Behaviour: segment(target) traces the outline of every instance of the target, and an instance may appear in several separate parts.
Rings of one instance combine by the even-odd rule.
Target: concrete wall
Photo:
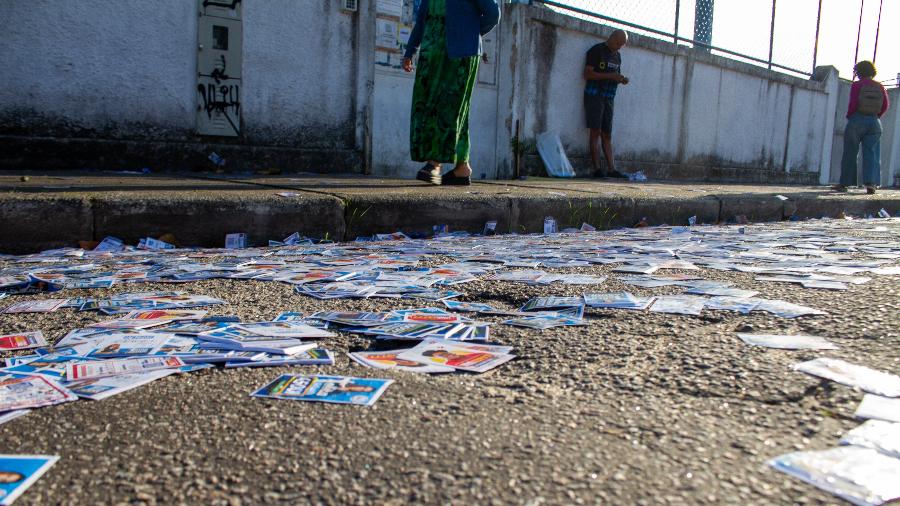
[[[213,149],[230,159],[230,169],[277,165],[287,169],[335,171],[362,170],[357,91],[368,79],[357,70],[359,15],[342,12],[338,2],[298,2],[294,0],[243,0],[242,136],[238,138],[213,138],[196,136],[198,3],[194,0],[98,0],[74,3],[63,0],[4,0],[0,5],[4,29],[0,37],[0,147],[6,152],[38,151],[40,144],[36,139],[50,136],[67,141],[52,145],[57,155],[42,164],[74,164],[77,169],[91,163],[121,168],[121,163],[180,168],[206,164],[205,155]],[[2,165],[16,165],[17,157],[4,152]],[[153,144],[134,145],[135,140],[153,140]]]
[[[243,0],[243,59],[240,138],[197,136],[197,2],[193,0],[97,0],[85,3],[56,0],[3,0],[0,6],[4,27],[0,43],[0,168],[210,168],[206,156],[213,150],[228,158],[228,170],[276,167],[286,171],[355,172],[411,177],[420,164],[409,161],[409,112],[413,78],[394,69],[376,66],[374,2],[359,2],[359,13],[343,12],[336,1]],[[624,170],[643,170],[654,178],[824,183],[834,179],[841,145],[843,93],[834,72],[826,69],[814,80],[800,79],[654,39],[634,35],[623,53],[623,70],[633,81],[619,90],[614,125],[616,154]],[[510,142],[519,124],[525,141],[547,130],[558,132],[575,166],[584,172],[589,165],[582,99],[585,50],[606,37],[611,29],[537,5],[503,4],[503,20],[492,36],[491,75],[476,87],[471,113],[472,163],[476,178],[508,178],[514,171]],[[896,106],[885,120],[885,183],[900,169],[900,117]],[[525,156],[535,174],[542,166],[537,156]]]
[[[819,167],[830,165],[832,134],[827,124],[833,114],[829,86],[836,76],[829,73],[823,82],[791,77],[725,58],[699,53],[658,40],[634,35],[623,52],[623,71],[632,82],[620,88],[615,102],[614,145],[619,165],[626,170],[643,170],[661,177],[745,179],[776,182],[787,181],[812,183],[818,180]],[[525,137],[534,137],[545,131],[557,131],[575,166],[588,169],[589,155],[582,100],[584,83],[582,76],[585,52],[593,45],[604,40],[612,29],[540,7],[524,7],[529,59],[521,59],[517,70],[526,76],[516,93],[524,99],[518,110],[511,114],[522,117]]]

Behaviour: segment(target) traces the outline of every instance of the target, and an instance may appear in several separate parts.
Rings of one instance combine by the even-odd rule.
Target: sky
[[[858,60],[873,59],[879,8],[881,6],[881,28],[878,38],[878,51],[875,62],[879,72],[876,79],[890,86],[896,86],[900,65],[900,0],[822,0],[822,7],[817,58],[817,65],[834,65],[838,70],[842,78],[851,79],[862,5],[862,23]],[[768,58],[773,0],[715,0],[712,45],[763,59]],[[819,0],[774,0],[776,8],[774,35],[773,62],[811,73],[815,45],[816,23]],[[557,2],[668,32],[674,29],[676,0],[556,0]],[[681,0],[679,20],[679,35],[692,39],[695,13],[695,0]]]

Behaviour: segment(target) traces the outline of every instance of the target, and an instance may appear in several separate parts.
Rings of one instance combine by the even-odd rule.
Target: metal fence
[[[853,64],[860,59],[877,60],[885,11],[884,0],[570,0],[533,0],[556,10],[581,18],[593,20],[678,44],[700,48],[721,55],[787,73],[805,76],[811,75],[818,64],[835,65],[843,77],[851,78]],[[893,19],[892,31],[900,30],[900,23]],[[897,79],[887,79],[885,85],[897,85]],[[899,67],[887,71],[900,72]]]

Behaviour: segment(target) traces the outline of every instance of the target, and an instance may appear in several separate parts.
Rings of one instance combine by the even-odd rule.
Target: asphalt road
[[[760,291],[762,296],[825,309],[830,315],[789,320],[762,313],[705,312],[703,317],[587,309],[589,326],[538,331],[495,325],[492,341],[513,346],[519,358],[486,374],[421,375],[368,369],[348,360],[344,353],[373,346],[371,340],[345,333],[321,343],[338,354],[336,366],[224,370],[216,369],[169,377],[99,402],[81,401],[40,409],[0,427],[0,453],[60,455],[61,460],[19,500],[19,504],[241,504],[245,503],[346,504],[454,503],[459,504],[840,504],[840,500],[765,466],[767,459],[792,451],[833,448],[842,434],[861,423],[851,417],[863,392],[791,371],[791,364],[826,355],[897,374],[900,369],[900,276],[882,276],[844,292],[805,289],[797,285],[755,281],[752,274],[703,269],[704,278],[733,281],[737,287]],[[421,307],[422,302],[389,299],[320,301],[296,295],[288,284],[214,279],[175,287],[221,298],[231,305],[212,307],[212,314],[237,314],[245,321],[271,319],[281,311],[370,310]],[[256,399],[248,394],[285,372],[334,374],[389,378],[397,380],[373,407],[361,407]],[[487,302],[512,310],[536,295],[581,295],[585,286],[529,286],[517,283],[480,281],[464,285],[461,300]],[[0,333],[40,329],[54,341],[72,329],[102,319],[98,314],[65,310],[47,314],[0,315]],[[746,346],[735,336],[736,331],[813,334],[829,338],[841,348],[835,352],[783,351]],[[601,291],[629,290],[640,295],[678,293],[680,288],[644,289],[623,285],[613,273]],[[67,297],[134,291],[136,286],[117,286],[110,290],[66,291]],[[564,271],[609,275],[610,265]],[[141,284],[136,290],[171,290],[173,285]],[[900,221],[890,224],[892,238],[900,237]]]

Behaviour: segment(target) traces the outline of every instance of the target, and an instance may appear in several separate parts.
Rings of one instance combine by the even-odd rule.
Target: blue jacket
[[[500,10],[497,0],[446,0],[446,11],[445,21],[446,25],[447,53],[450,58],[461,58],[481,55],[481,36],[490,32],[498,24],[500,17]],[[416,12],[414,27],[410,35],[405,52],[404,58],[411,58],[417,51],[422,41],[428,9],[428,0],[422,0]]]

